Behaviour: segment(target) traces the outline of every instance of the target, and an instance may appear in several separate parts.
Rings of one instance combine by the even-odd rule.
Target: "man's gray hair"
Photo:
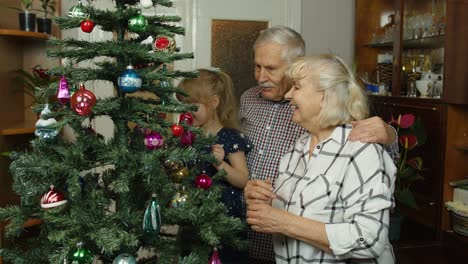
[[[297,58],[305,55],[305,43],[302,37],[299,33],[292,29],[288,27],[284,26],[274,26],[267,29],[261,31],[259,36],[256,40],[253,46],[255,50],[258,46],[269,43],[277,43],[275,44],[286,46],[281,57],[289,63],[291,63]]]

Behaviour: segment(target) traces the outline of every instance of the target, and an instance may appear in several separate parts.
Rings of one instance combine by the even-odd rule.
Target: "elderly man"
[[[254,148],[247,157],[247,161],[251,180],[269,180],[273,186],[278,176],[278,168],[280,159],[305,130],[292,121],[292,111],[284,96],[288,92],[292,85],[286,74],[289,65],[296,59],[305,54],[305,43],[300,34],[290,28],[282,26],[275,26],[262,31],[254,44],[255,62],[255,77],[258,82],[258,86],[249,89],[242,95],[240,111],[242,126],[246,134],[253,144]],[[374,117],[352,123],[353,129],[348,138],[352,140],[358,140],[364,142],[373,142],[388,145],[387,149],[395,156],[398,151],[395,130],[389,126],[378,117]],[[249,235],[250,245],[249,252],[253,262],[262,263],[274,262],[273,246],[270,235],[251,231]]]

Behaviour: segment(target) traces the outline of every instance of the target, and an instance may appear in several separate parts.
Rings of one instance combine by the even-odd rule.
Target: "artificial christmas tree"
[[[138,263],[206,263],[222,244],[235,245],[243,244],[238,235],[243,227],[241,220],[225,216],[226,208],[219,202],[220,190],[216,182],[222,180],[222,173],[201,181],[199,175],[204,175],[198,166],[201,161],[217,162],[215,158],[203,150],[213,142],[213,138],[205,138],[199,130],[191,125],[189,112],[195,110],[196,106],[180,103],[173,94],[182,92],[170,81],[175,78],[195,76],[196,72],[170,71],[167,65],[175,61],[192,58],[193,54],[179,54],[172,36],[184,33],[184,29],[173,24],[181,19],[176,16],[155,15],[142,18],[139,0],[114,0],[115,10],[100,10],[79,1],[66,16],[55,19],[62,30],[78,28],[84,20],[92,20],[95,26],[103,31],[114,32],[115,38],[110,41],[91,42],[72,39],[53,39],[49,42],[54,48],[48,51],[49,57],[66,58],[61,66],[50,70],[49,74],[62,78],[60,82],[36,90],[44,98],[56,97],[57,101],[37,106],[38,112],[47,107],[41,115],[42,120],[57,120],[39,128],[61,131],[65,125],[74,130],[75,140],[59,137],[39,137],[31,142],[31,150],[24,153],[13,153],[10,170],[14,180],[13,188],[21,199],[21,204],[0,208],[0,220],[7,221],[6,234],[13,242],[23,239],[23,223],[29,219],[41,219],[39,234],[28,239],[25,247],[2,248],[0,254],[4,259],[13,263],[90,263],[94,260],[103,263],[129,263],[137,259]],[[115,90],[116,97],[100,99],[85,87],[95,80],[111,82]],[[113,137],[106,140],[89,125],[99,116],[109,116],[115,127]],[[172,1],[167,0],[141,1],[143,7],[150,5],[171,7]],[[101,58],[90,67],[80,67],[80,62],[93,60],[97,57]],[[183,230],[190,230],[190,246],[179,240],[185,237]],[[182,113],[181,121],[167,121],[166,116],[177,116]],[[148,37],[153,37],[155,43],[142,44]],[[68,91],[69,87],[81,87],[73,93]]]

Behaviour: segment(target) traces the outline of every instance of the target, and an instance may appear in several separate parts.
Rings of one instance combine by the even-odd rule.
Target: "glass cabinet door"
[[[401,95],[411,97],[440,99],[443,88],[444,45],[446,13],[446,0],[407,0],[403,2],[402,33],[402,68]]]

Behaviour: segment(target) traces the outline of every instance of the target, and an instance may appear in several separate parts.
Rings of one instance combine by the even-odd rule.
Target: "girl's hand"
[[[223,148],[220,144],[216,144],[212,146],[212,153],[218,161],[220,163],[222,163],[224,159],[225,153],[224,149]]]

